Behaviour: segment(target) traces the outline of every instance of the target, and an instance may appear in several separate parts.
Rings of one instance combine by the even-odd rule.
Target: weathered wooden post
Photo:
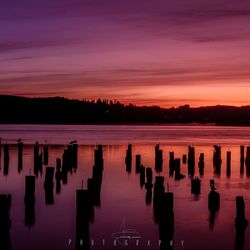
[[[179,158],[175,158],[177,159],[174,159],[173,165],[174,165],[175,176],[175,180],[180,180],[186,177],[184,176],[186,175],[181,174],[180,165],[181,160]]]
[[[23,144],[20,139],[18,142],[18,172],[20,173],[23,167]]]
[[[241,196],[237,196],[236,199],[236,210],[235,227],[237,229],[245,229],[248,225],[248,221],[245,217],[245,205],[244,198]]]
[[[192,176],[194,175],[195,171],[195,148],[193,146],[189,146],[188,149],[188,174]]]
[[[78,164],[78,145],[76,141],[74,141],[73,144],[73,149],[72,147],[73,153],[73,167],[76,168],[77,168]]]
[[[37,141],[34,146],[34,172],[36,177],[37,177],[39,172],[42,172],[42,152],[40,155],[39,150],[39,144]]]
[[[158,145],[156,145],[155,148],[155,168],[156,172],[160,172],[162,171],[163,159],[163,152],[164,151],[160,150],[160,146]]]
[[[4,175],[7,176],[9,171],[9,144],[4,144]]]
[[[145,167],[142,165],[141,164],[140,171],[140,184],[141,188],[144,186],[145,182]]]
[[[248,145],[247,149],[246,156],[245,164],[246,162],[246,170],[247,176],[250,176],[250,148]]]
[[[210,215],[209,224],[211,229],[213,229],[215,221],[217,211],[219,210],[220,204],[220,194],[216,191],[215,184],[214,180],[210,180],[210,185],[211,191],[209,192],[208,199],[208,207],[210,211]]]
[[[210,180],[210,186],[211,190],[208,196],[208,205],[209,209],[213,211],[217,211],[219,209],[220,205],[220,194],[216,191],[215,184],[214,180]]]
[[[136,157],[136,173],[139,173],[140,172],[141,162],[141,155],[137,154]]]
[[[44,145],[43,150],[43,161],[44,165],[48,165],[49,156],[49,152],[48,145]]]
[[[9,194],[1,194],[0,197],[0,240],[0,249],[9,250],[11,249],[10,228],[11,228],[10,209],[11,211],[11,195]]]
[[[25,225],[29,227],[33,226],[35,222],[35,176],[26,176],[25,179],[25,195],[24,199],[25,205]]]
[[[217,145],[214,145],[214,151],[213,158],[214,170],[215,174],[220,175],[221,171],[222,158],[221,157],[221,147]]]
[[[160,237],[161,244],[160,249],[172,249],[173,247],[173,241],[174,221],[174,211],[173,207],[174,203],[174,196],[172,192],[164,192],[161,203],[162,203],[162,206],[159,213],[160,218],[159,221],[159,227]]]
[[[236,212],[235,225],[236,231],[235,246],[235,250],[243,250],[244,248],[245,235],[245,231],[248,225],[248,221],[245,217],[245,205],[244,198],[241,196],[237,196],[236,199]]]
[[[187,155],[185,153],[182,157],[182,163],[185,164],[187,163]]]
[[[229,151],[227,151],[227,155],[226,159],[228,160],[226,160],[227,166],[227,170],[226,170],[228,178],[231,174],[231,152]]]
[[[245,155],[244,150],[245,152],[244,145],[241,145],[240,148],[240,162],[244,162],[245,160]]]
[[[146,191],[147,189],[146,194],[146,203],[147,205],[151,204],[152,198],[152,190],[153,186],[152,182],[153,176],[152,169],[148,167],[147,169],[146,167],[146,177],[147,181],[145,185]]]
[[[169,175],[172,176],[173,176],[175,169],[175,165],[174,160],[175,160],[174,156],[174,152],[169,152]]]
[[[126,171],[129,173],[131,173],[132,167],[132,146],[133,145],[129,144],[126,152],[125,165],[126,163]]]
[[[191,180],[191,193],[197,195],[199,195],[201,191],[201,180],[197,177],[195,177],[195,178]]]
[[[89,223],[94,214],[94,210],[91,198],[88,190],[78,189],[80,190],[76,190],[76,249],[78,250],[83,249],[81,250],[89,249]]]
[[[199,173],[202,177],[204,174],[204,165],[205,167],[204,158],[204,153],[201,153],[199,157],[198,167],[199,169]]]
[[[54,181],[54,168],[52,167],[46,167],[45,182],[44,181],[45,197],[46,203],[47,205],[54,204],[54,197],[53,193]]]

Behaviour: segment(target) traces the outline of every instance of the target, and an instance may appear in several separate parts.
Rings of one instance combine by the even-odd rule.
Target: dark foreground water
[[[10,155],[9,168],[7,174],[3,169],[3,147],[1,151],[0,193],[8,193],[12,195],[11,217],[12,223],[10,233],[12,249],[75,249],[76,231],[76,190],[80,188],[87,188],[87,179],[92,176],[92,168],[94,160],[94,150],[97,144],[103,144],[104,162],[104,168],[101,191],[101,204],[94,209],[94,220],[90,224],[90,233],[91,249],[159,249],[159,225],[154,221],[153,204],[146,204],[146,192],[145,187],[140,185],[140,177],[135,172],[135,154],[141,154],[143,166],[153,168],[153,182],[156,175],[165,176],[165,187],[174,193],[174,214],[173,249],[241,249],[235,246],[236,233],[234,222],[236,214],[235,201],[235,196],[240,195],[244,196],[246,208],[246,217],[250,219],[250,181],[245,172],[240,174],[240,145],[247,145],[250,141],[250,128],[227,127],[179,126],[72,126],[0,125],[0,135],[3,143],[10,143]],[[61,184],[61,190],[57,194],[54,184],[54,204],[46,205],[45,194],[43,186],[46,166],[43,166],[43,174],[39,174],[36,180],[35,220],[33,225],[27,225],[27,214],[25,218],[24,196],[25,188],[25,176],[33,173],[34,166],[33,155],[33,145],[37,140],[41,145],[45,143],[49,144],[49,166],[56,167],[56,158],[61,158],[65,147],[70,140],[77,140],[79,145],[77,169],[68,174],[68,184]],[[199,176],[197,163],[200,153],[205,153],[205,164],[204,175],[201,179],[201,194],[197,196],[191,195],[191,184],[187,172],[187,165],[182,163],[181,168],[186,177],[180,181],[175,181],[169,174],[169,151],[174,151],[177,158],[181,158],[183,154],[187,154],[187,145],[195,145],[196,163],[195,175]],[[208,209],[208,194],[210,190],[209,182],[213,178],[221,198],[221,205],[219,210],[213,218]],[[213,167],[213,144],[220,144],[222,148],[222,163],[220,175],[215,175]],[[155,152],[154,145],[159,143],[163,153],[163,173],[155,173],[154,168],[155,162],[154,158]],[[133,145],[133,160],[131,173],[127,173],[124,161],[128,142]],[[17,149],[16,142],[20,137],[24,143],[23,169],[18,173]],[[114,241],[122,231],[128,232],[139,239],[139,245],[133,237],[127,241],[127,245],[118,244],[114,247]],[[226,153],[229,149],[232,153],[232,163],[231,176],[226,176]],[[250,249],[250,231],[248,227],[245,232],[245,249]]]

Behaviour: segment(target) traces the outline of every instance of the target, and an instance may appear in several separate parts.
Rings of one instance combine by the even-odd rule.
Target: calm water
[[[250,141],[250,128],[229,127],[175,126],[70,126],[0,125],[0,135],[3,143],[10,143],[10,158],[8,175],[3,174],[3,149],[1,157],[0,193],[12,193],[12,201],[11,214],[12,226],[10,230],[12,249],[75,249],[76,207],[76,198],[75,191],[80,188],[83,181],[83,188],[87,188],[87,179],[91,177],[94,158],[95,144],[103,144],[104,158],[104,168],[101,192],[101,205],[94,210],[94,220],[90,225],[90,239],[95,243],[90,249],[160,249],[158,245],[159,235],[159,226],[154,221],[153,204],[146,205],[146,191],[144,187],[141,188],[139,175],[135,173],[135,154],[141,154],[143,166],[154,168],[154,146],[157,142],[163,150],[163,171],[160,175],[165,176],[165,187],[169,186],[170,191],[174,192],[174,214],[175,218],[174,233],[174,249],[234,249],[236,231],[234,227],[235,212],[235,195],[243,195],[245,199],[246,211],[246,217],[250,219],[250,181],[245,174],[240,175],[240,145],[247,145]],[[69,174],[67,184],[61,186],[61,191],[57,194],[54,186],[54,205],[46,205],[43,185],[45,174],[39,175],[36,180],[35,224],[31,227],[25,226],[25,211],[24,202],[25,176],[33,172],[33,145],[35,141],[49,144],[49,166],[56,166],[56,158],[61,158],[66,144],[73,140],[77,140],[79,145],[78,154],[78,165],[76,171]],[[194,145],[196,156],[196,175],[199,176],[197,164],[200,152],[205,154],[205,166],[204,175],[201,179],[201,193],[198,197],[191,194],[190,179],[187,175],[187,165],[182,163],[181,168],[186,178],[180,181],[176,181],[169,176],[169,151],[175,151],[175,157],[181,158],[183,154],[187,154],[187,145]],[[207,199],[210,188],[209,179],[215,179],[216,186],[221,198],[221,206],[215,217],[213,226],[208,208]],[[121,231],[121,224],[127,229],[133,229],[140,238],[139,246],[135,246],[135,240],[129,240],[128,246],[113,246],[114,234]],[[220,176],[215,176],[212,161],[214,143],[222,145],[222,167]],[[133,152],[132,173],[127,173],[124,161],[128,142],[133,144]],[[24,143],[23,171],[18,173],[17,150],[16,142],[21,137]],[[232,168],[230,177],[226,177],[226,153],[229,149],[232,153]],[[250,249],[250,231],[248,227],[245,232],[245,249]],[[153,182],[155,176],[160,174],[153,172]],[[152,246],[147,246],[149,240]]]

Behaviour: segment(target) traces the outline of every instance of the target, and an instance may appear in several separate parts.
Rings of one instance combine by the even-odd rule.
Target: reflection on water
[[[13,127],[7,134],[7,128],[0,130],[0,137],[2,137],[0,186],[1,194],[10,194],[11,196],[0,196],[1,217],[0,234],[0,243],[5,245],[5,249],[168,249],[250,249],[249,228],[243,226],[245,219],[250,218],[250,202],[249,197],[250,181],[248,174],[250,159],[246,149],[239,146],[245,143],[248,133],[241,141],[237,138],[238,146],[233,142],[220,146],[218,140],[211,142],[215,137],[207,138],[210,142],[206,145],[196,144],[190,139],[190,148],[180,137],[168,145],[166,139],[157,146],[137,140],[143,133],[139,128],[135,143],[131,139],[125,143],[118,141],[114,144],[108,142],[105,134],[103,138],[99,130],[99,138],[85,144],[71,141],[80,137],[77,130],[64,140],[60,132],[48,132],[40,144],[34,144],[42,132],[32,131],[28,137],[22,126],[18,134],[18,128],[13,135]],[[237,214],[236,210],[236,196],[243,196],[244,200],[237,198]],[[193,137],[197,140],[196,130],[193,130]],[[94,145],[100,142],[104,147]],[[79,140],[84,143],[84,137]],[[201,126],[197,133],[201,133]],[[9,142],[6,138],[12,138]],[[91,125],[89,130],[93,131]]]

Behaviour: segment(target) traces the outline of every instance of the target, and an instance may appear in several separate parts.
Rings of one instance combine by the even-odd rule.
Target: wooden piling
[[[189,146],[188,149],[188,174],[192,176],[194,175],[195,171],[195,148],[193,146]]]
[[[227,152],[226,160],[227,168],[226,172],[228,177],[231,175],[231,153],[232,152],[228,151]]]
[[[236,196],[236,214],[235,223],[235,227],[237,230],[244,229],[248,226],[248,221],[245,217],[245,204],[243,196]]]

